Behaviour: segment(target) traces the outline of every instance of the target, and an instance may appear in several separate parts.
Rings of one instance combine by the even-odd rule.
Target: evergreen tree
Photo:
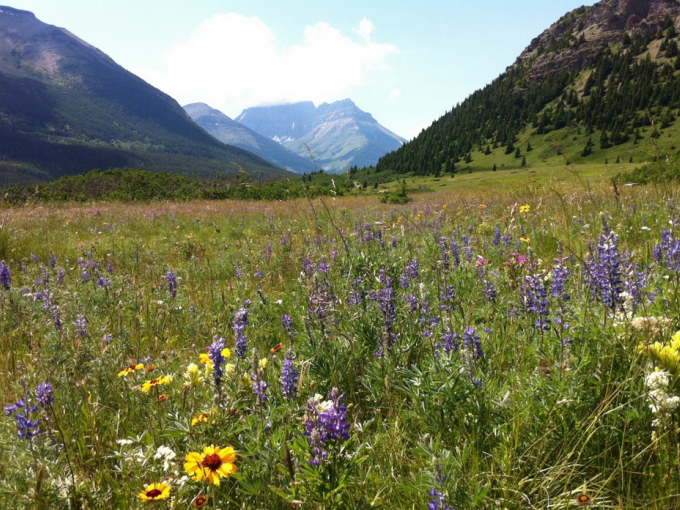
[[[532,151],[533,149],[533,147],[532,147],[530,142],[528,142],[527,145],[525,153],[526,151],[527,153]]]
[[[520,158],[521,156],[521,151],[519,147],[517,147],[515,151],[515,153],[514,157],[516,158]]]
[[[600,142],[600,148],[602,149],[606,149],[610,147],[611,147],[610,139],[609,138],[607,134],[606,130],[603,130],[601,135]]]
[[[484,153],[486,155],[490,155],[491,153],[491,149],[489,145],[487,145],[485,150]]]
[[[585,157],[589,156],[592,152],[593,142],[592,143],[592,138],[593,137],[589,138],[587,143],[581,154],[584,158]]]
[[[523,156],[523,157],[522,161],[521,166],[524,167],[527,165],[526,156]]]
[[[498,165],[494,164],[492,170],[492,171],[496,172],[494,171],[497,171],[497,166]]]

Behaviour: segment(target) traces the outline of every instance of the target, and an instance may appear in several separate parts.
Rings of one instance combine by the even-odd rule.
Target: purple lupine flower
[[[292,350],[288,350],[284,359],[282,369],[280,380],[281,380],[282,388],[283,393],[286,399],[291,400],[297,397],[297,387],[299,379],[299,372],[296,367],[295,361],[296,357]]]
[[[295,337],[295,333],[293,331],[293,322],[291,316],[287,314],[283,314],[281,319],[281,323],[282,327],[289,337],[292,342]]]
[[[391,239],[391,243],[390,244],[392,248],[396,248],[397,246],[397,239],[394,235]]]
[[[432,488],[432,489],[428,494],[432,497],[432,501],[427,505],[429,510],[456,510],[451,506],[445,503],[445,497],[443,493],[439,492],[436,488]]]
[[[241,279],[243,276],[243,272],[241,267],[238,263],[235,270],[235,274],[237,278],[237,279]]]
[[[65,275],[65,271],[62,269],[58,270],[57,281],[59,284],[63,283],[63,282]]]
[[[221,386],[223,374],[223,366],[227,360],[222,353],[225,347],[225,338],[214,338],[212,343],[208,348],[208,357],[213,363],[213,382],[216,395],[221,395]]]
[[[87,270],[85,269],[83,269],[81,273],[82,284],[83,283],[88,283],[89,281],[89,274]]]
[[[442,311],[447,312],[453,312],[456,308],[455,304],[456,296],[455,290],[452,284],[441,288],[442,292],[440,298],[440,307]]]
[[[495,303],[497,296],[497,291],[495,285],[491,283],[487,280],[484,280],[483,294],[485,302],[490,303]]]
[[[470,355],[472,360],[476,361],[484,357],[484,355],[479,335],[477,333],[475,328],[466,328],[463,334],[462,340],[465,348]]]
[[[675,239],[671,231],[664,229],[661,233],[661,242],[654,247],[655,260],[659,263],[661,263],[665,261],[670,271],[678,271],[680,268],[680,239]]]
[[[231,329],[235,332],[236,352],[237,356],[241,359],[245,359],[247,354],[247,336],[245,332],[248,322],[248,316],[247,305],[235,311]]]
[[[262,378],[262,374],[257,365],[257,360],[254,360],[255,367],[251,378],[253,390],[256,396],[260,402],[265,402],[269,399],[266,394],[266,391],[268,387],[266,382]]]
[[[17,436],[23,439],[30,440],[40,434],[40,420],[31,420],[31,414],[38,412],[38,407],[30,404],[26,399],[21,399],[14,404],[6,406],[5,409],[5,413],[7,417],[14,415],[17,426]]]
[[[350,291],[349,304],[353,306],[357,306],[362,304],[366,295],[366,293],[362,287],[363,281],[359,278],[353,281],[352,286],[352,290]]]
[[[420,268],[418,259],[414,258],[407,263],[404,268],[404,274],[399,278],[400,283],[400,287],[405,289],[409,287],[410,282],[419,278],[419,270]]]
[[[52,384],[48,382],[43,382],[37,386],[35,390],[37,398],[36,399],[39,406],[45,408],[52,404],[54,400],[53,389],[54,389]]]
[[[88,335],[87,326],[87,320],[85,316],[79,311],[77,314],[76,322],[75,320],[76,335],[80,337],[85,337]]]
[[[99,276],[98,281],[98,287],[101,288],[108,288],[110,285],[110,279],[108,278],[104,278],[103,276]]]
[[[32,252],[31,252],[30,256],[32,260],[35,264],[39,264],[39,260],[37,256]]]
[[[323,259],[317,268],[317,272],[322,273],[328,273],[331,269],[330,265],[326,262],[326,259]]]
[[[411,313],[412,313],[418,310],[419,305],[418,301],[416,297],[410,294],[406,296],[406,300],[409,304],[409,309]]]
[[[540,274],[530,276],[526,276],[520,288],[520,297],[522,308],[525,312],[536,314],[535,323],[535,327],[539,329],[546,330],[550,329],[549,310],[549,302],[547,298],[547,291],[543,282]]]
[[[494,232],[494,235],[492,241],[492,245],[496,246],[500,245],[501,241],[501,230],[500,225],[496,225]]]
[[[171,270],[168,270],[165,277],[168,287],[168,291],[173,299],[176,297],[177,291],[177,281],[175,273]]]
[[[349,432],[350,426],[346,420],[347,407],[342,402],[344,395],[340,395],[338,388],[333,388],[327,402],[319,402],[316,397],[308,400],[305,416],[305,433],[308,437],[314,458],[310,461],[310,465],[317,466],[323,464],[328,456],[326,445],[328,441],[343,440],[349,439]]]
[[[5,290],[9,290],[11,286],[12,281],[11,274],[9,268],[3,260],[0,264],[0,284]]]
[[[553,259],[557,263],[553,268],[552,275],[551,292],[552,298],[561,299],[567,302],[570,298],[569,294],[565,293],[564,288],[569,276],[569,268],[564,263],[565,259]]]
[[[56,258],[53,252],[51,251],[50,250],[49,265],[53,270],[55,268],[56,264]]]
[[[461,338],[458,334],[451,332],[448,327],[442,338],[445,341],[443,346],[446,353],[456,352],[459,348],[459,344],[456,340]]]
[[[53,306],[49,309],[52,320],[54,324],[57,331],[62,331],[63,325],[60,310],[58,306]]]
[[[113,274],[114,272],[113,266],[111,262],[110,261],[107,265],[107,271],[109,274]]]
[[[325,278],[315,282],[315,289],[308,297],[308,314],[319,322],[321,327],[325,332],[325,324],[333,321],[333,314],[335,310],[335,304],[336,300],[332,288]]]
[[[584,262],[585,281],[589,284],[594,295],[603,302],[606,307],[613,312],[622,306],[623,302],[621,295],[623,288],[620,257],[618,249],[619,239],[613,231],[607,231],[597,238],[597,252]]]

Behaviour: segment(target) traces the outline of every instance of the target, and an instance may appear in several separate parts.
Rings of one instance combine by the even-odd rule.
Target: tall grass
[[[577,508],[580,499],[596,508],[680,508],[680,452],[678,448],[677,409],[656,410],[646,379],[657,367],[671,374],[668,397],[678,391],[673,360],[654,358],[645,345],[668,342],[679,327],[679,275],[658,252],[663,228],[677,238],[677,187],[622,188],[616,196],[608,186],[555,185],[423,194],[407,205],[389,205],[358,197],[275,203],[229,202],[63,205],[6,209],[0,212],[0,256],[12,274],[10,290],[0,290],[0,381],[3,406],[37,398],[35,387],[44,380],[54,385],[54,402],[32,413],[42,432],[31,440],[18,438],[15,415],[0,420],[0,506],[34,508],[135,508],[145,504],[137,495],[152,482],[170,485],[170,497],[152,505],[186,509],[203,494],[215,508],[424,508],[441,493],[445,503],[459,509]],[[344,396],[349,438],[331,436],[323,443],[328,456],[315,466],[309,431],[319,402],[328,400],[334,387]],[[210,445],[235,448],[237,472],[216,486],[187,477],[183,458]],[[616,232],[622,269],[614,306],[608,307],[593,274],[603,233]],[[218,338],[224,338],[231,355],[218,392],[212,374],[194,385],[183,374],[199,357]],[[297,397],[286,399],[279,379],[287,351],[296,355]],[[248,310],[246,359],[237,358],[234,322],[240,309]],[[556,264],[570,272],[562,293],[553,296]],[[143,383],[169,374],[174,380],[142,392]],[[266,382],[265,401],[254,392],[253,380]],[[545,303],[532,306],[530,292],[545,292]],[[292,317],[292,332],[281,326],[282,315]],[[123,377],[118,373],[137,363],[145,365]],[[170,271],[177,279],[176,296],[169,287]]]

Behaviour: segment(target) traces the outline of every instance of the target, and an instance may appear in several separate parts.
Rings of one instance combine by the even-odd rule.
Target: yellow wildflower
[[[136,371],[144,369],[144,365],[140,363],[139,364],[135,364],[131,365],[120,372],[118,373],[118,377],[125,377],[129,375],[134,373]]]
[[[143,385],[141,390],[144,392],[149,392],[153,388],[170,383],[174,378],[170,375],[166,376],[162,376],[158,378],[149,381],[145,381]]]

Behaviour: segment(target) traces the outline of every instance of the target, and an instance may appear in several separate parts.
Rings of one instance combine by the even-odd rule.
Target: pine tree
[[[587,143],[581,154],[582,157],[586,157],[590,155],[592,152],[593,143],[592,142],[592,138],[593,137],[589,138]]]
[[[489,145],[487,145],[485,150],[484,153],[486,155],[490,155],[491,153],[491,149]]]
[[[494,164],[492,170],[492,171],[496,172],[494,171],[497,171],[497,166],[498,165]]]
[[[527,165],[526,156],[523,156],[523,157],[522,161],[521,166],[524,167]]]
[[[611,147],[610,139],[609,138],[605,129],[604,131],[603,129],[602,134],[600,140],[600,148],[602,149],[606,149],[610,147]]]
[[[525,153],[526,151],[527,153],[532,151],[533,149],[533,147],[532,147],[530,142],[528,142],[527,145]]]

